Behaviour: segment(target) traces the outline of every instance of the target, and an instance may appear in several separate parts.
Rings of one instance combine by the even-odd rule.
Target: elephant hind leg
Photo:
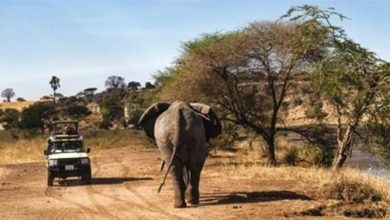
[[[190,170],[190,181],[187,187],[186,192],[186,198],[187,202],[193,205],[198,205],[199,203],[199,184],[200,176],[198,172],[191,172]]]
[[[174,188],[174,207],[177,208],[183,208],[187,206],[185,201],[185,197],[186,183],[184,182],[183,175],[183,167],[184,167],[182,162],[179,158],[175,158],[174,163],[172,166],[171,174]]]

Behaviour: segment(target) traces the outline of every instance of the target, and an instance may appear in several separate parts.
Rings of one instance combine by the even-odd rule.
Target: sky
[[[0,0],[0,89],[13,88],[17,97],[34,100],[51,93],[49,82],[52,75],[60,77],[61,88],[57,91],[67,96],[72,95],[89,87],[96,87],[100,90],[104,90],[104,81],[111,75],[118,75],[124,77],[126,82],[137,81],[143,84],[147,81],[153,81],[153,74],[169,66],[180,55],[182,43],[198,37],[203,33],[208,33],[238,30],[255,21],[268,20],[276,20],[292,6],[307,4],[317,5],[323,8],[334,7],[340,12],[350,18],[340,23],[350,38],[377,53],[380,58],[390,61],[390,7],[390,0],[322,0],[303,1],[281,0],[116,0]]]

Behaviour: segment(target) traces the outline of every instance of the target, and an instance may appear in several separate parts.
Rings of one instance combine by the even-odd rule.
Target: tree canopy
[[[165,86],[160,97],[165,100],[181,99],[188,101],[201,101],[214,104],[221,112],[223,120],[239,125],[254,132],[262,138],[266,144],[267,157],[270,164],[275,164],[275,140],[278,133],[287,129],[285,121],[286,111],[289,104],[287,97],[292,95],[296,89],[302,85],[302,80],[308,80],[315,88],[318,101],[329,101],[336,108],[340,118],[338,133],[339,150],[343,153],[336,153],[335,167],[340,167],[342,163],[338,156],[344,155],[345,147],[350,146],[351,134],[356,134],[358,125],[362,122],[362,118],[375,103],[383,100],[378,98],[379,85],[383,85],[388,73],[385,63],[379,59],[375,55],[347,37],[343,29],[332,24],[333,18],[342,19],[346,18],[332,9],[320,9],[314,6],[305,5],[300,7],[293,7],[279,20],[267,22],[255,22],[240,30],[232,32],[205,34],[199,38],[188,42],[183,45],[183,52],[173,66],[156,74],[156,80]]]
[[[120,88],[122,89],[126,87],[125,79],[123,77],[115,75],[111,75],[113,76],[110,76],[106,79],[105,84],[106,88]]]
[[[12,101],[11,100],[11,97],[12,99],[15,95],[15,93],[13,89],[11,88],[7,88],[3,90],[1,94],[2,97],[7,99],[5,100],[8,102]]]

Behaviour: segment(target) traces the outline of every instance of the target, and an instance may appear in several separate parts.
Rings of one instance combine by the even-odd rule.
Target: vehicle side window
[[[50,142],[48,144],[48,150],[47,148],[48,152],[53,153],[54,149],[53,148],[53,144],[54,143]]]

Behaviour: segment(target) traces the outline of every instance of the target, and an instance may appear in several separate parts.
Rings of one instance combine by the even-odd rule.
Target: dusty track
[[[297,216],[292,214],[303,209],[308,209],[321,203],[299,192],[299,183],[285,181],[277,183],[264,180],[248,179],[225,179],[203,176],[201,182],[201,202],[200,206],[183,209],[172,209],[172,189],[169,182],[161,193],[157,195],[157,189],[162,175],[159,171],[159,152],[155,149],[133,150],[125,148],[118,148],[101,151],[93,160],[93,185],[82,185],[78,179],[73,179],[62,182],[57,181],[53,187],[47,188],[46,183],[46,172],[44,163],[32,163],[0,166],[0,219],[210,219],[214,218],[233,219],[311,219],[315,217],[307,216]],[[212,169],[211,165],[204,169]],[[323,219],[335,219],[335,217],[327,218]]]

